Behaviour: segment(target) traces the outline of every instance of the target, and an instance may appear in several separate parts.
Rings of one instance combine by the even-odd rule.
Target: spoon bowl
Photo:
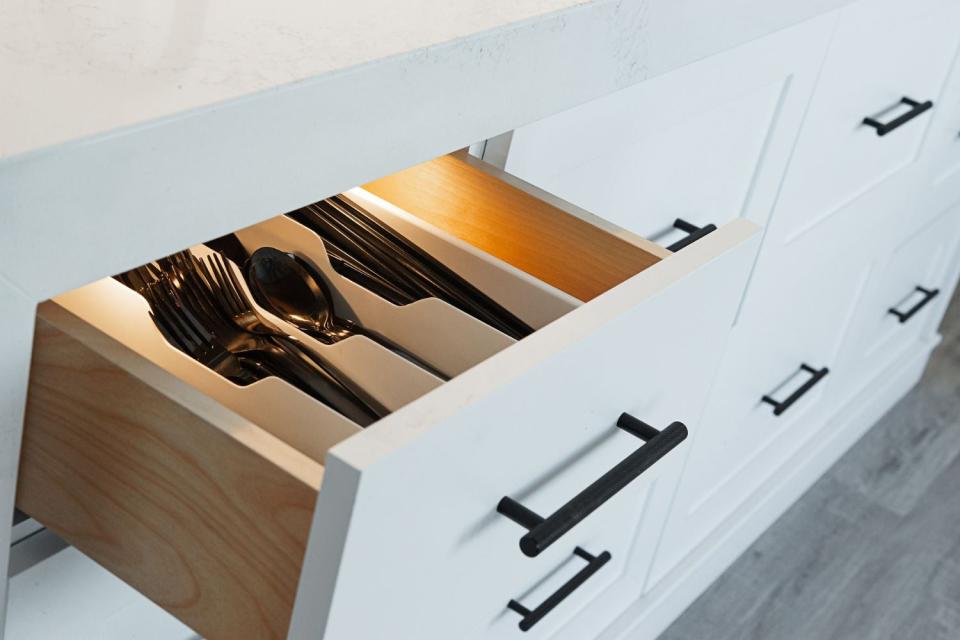
[[[332,297],[326,283],[307,269],[301,261],[294,256],[271,247],[263,247],[256,250],[250,258],[247,267],[248,280],[255,297],[259,303],[305,331],[329,344],[333,341],[326,339],[325,331],[333,322]]]
[[[448,376],[379,333],[367,329],[348,319],[337,316],[331,290],[324,278],[313,266],[295,255],[270,247],[260,247],[252,254],[246,265],[246,272],[251,291],[258,303],[293,324],[306,333],[326,344],[331,344],[354,335],[364,335],[384,347],[443,380],[449,380]]]

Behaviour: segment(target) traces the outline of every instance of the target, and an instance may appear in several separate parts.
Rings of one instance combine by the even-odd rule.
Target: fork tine
[[[151,307],[151,314],[159,328],[174,339],[174,343],[184,352],[192,356],[196,346],[196,342],[177,321],[176,314],[169,309],[162,298],[157,295],[156,287],[148,287],[144,290]]]
[[[155,264],[151,262],[147,263],[141,267],[150,277],[150,281],[159,281],[164,279],[164,272],[155,265]]]
[[[180,292],[184,298],[188,298],[191,305],[198,317],[203,318],[208,325],[215,324],[225,315],[215,302],[211,301],[212,294],[203,280],[202,275],[197,272],[192,263],[186,261],[182,255],[177,255],[174,259],[175,267],[179,274],[183,286]]]
[[[176,311],[182,323],[187,325],[195,335],[199,336],[200,341],[204,341],[208,342],[213,339],[213,335],[200,316],[192,306],[184,298],[182,289],[178,292],[173,292],[168,290],[164,292],[167,302],[168,307]]]
[[[115,276],[117,280],[124,284],[135,291],[139,291],[147,285],[142,279],[135,268],[130,270],[122,273]]]
[[[236,310],[223,296],[223,287],[216,274],[210,267],[206,260],[191,254],[189,258],[190,267],[208,293],[208,298],[214,303],[227,315],[232,317]]]
[[[185,252],[180,257],[184,264],[184,268],[197,277],[197,284],[203,287],[208,292],[208,296],[213,294],[217,288],[217,284],[213,279],[211,274],[207,271],[206,266],[198,257],[189,252]]]
[[[152,283],[156,282],[157,280],[153,273],[147,270],[144,266],[140,266],[133,270],[137,276],[143,283],[144,287],[146,287]]]
[[[163,259],[160,263],[163,267],[169,278],[176,279],[178,285],[178,290],[182,290],[185,283],[187,273],[185,271],[181,266],[178,254],[174,254]]]
[[[172,265],[172,268],[181,274],[190,272],[192,266],[188,258],[193,256],[189,251],[182,251],[168,257]]]
[[[245,310],[241,302],[228,281],[225,273],[218,262],[214,257],[214,253],[206,257],[207,268],[211,272],[217,283],[221,295],[225,303],[231,308],[233,315],[241,315]]]
[[[198,329],[194,324],[187,321],[181,301],[169,280],[164,279],[151,287],[154,301],[158,312],[163,313],[166,320],[175,326],[194,344],[205,337],[204,331]]]
[[[169,324],[177,329],[184,337],[184,341],[192,347],[191,351],[204,342],[204,336],[195,332],[189,322],[185,319],[184,314],[169,297],[169,293],[161,288],[160,293],[156,296],[157,300],[156,310],[159,314],[163,315]]]
[[[227,274],[236,295],[243,303],[245,310],[253,310],[253,304],[237,276],[235,271],[227,261],[227,260],[221,257],[220,261]]]
[[[187,262],[186,267],[191,275],[188,279],[193,290],[202,301],[206,308],[220,320],[225,321],[232,326],[236,311],[224,298],[222,288],[219,283],[202,260],[190,254],[185,258]]]
[[[156,313],[157,303],[152,290],[145,285],[139,293],[147,302],[149,307],[149,315],[158,329],[171,344],[184,351],[187,351],[187,346],[183,341],[181,336],[169,326],[165,319]]]
[[[231,296],[236,306],[243,312],[250,310],[250,305],[243,293],[242,289],[233,277],[233,272],[223,257],[218,254],[210,255],[211,260],[216,266],[221,276],[225,289]]]
[[[214,274],[208,268],[206,263],[198,259],[195,264],[197,284],[198,288],[202,289],[202,294],[206,305],[212,309],[220,326],[220,330],[224,332],[239,331],[235,319],[238,312],[233,306]],[[203,281],[208,283],[201,287],[199,281]]]
[[[207,290],[207,297],[211,305],[217,308],[219,315],[229,322],[233,323],[233,318],[237,313],[226,297],[216,276],[209,267],[205,260],[194,257],[194,264],[193,268],[200,278],[205,282]]]
[[[228,306],[233,314],[237,314],[237,309],[232,298],[226,288],[225,283],[221,276],[222,275],[218,270],[215,263],[212,259],[212,255],[201,257],[200,261],[205,272],[214,284],[217,292],[220,297],[222,302]]]
[[[183,318],[203,340],[208,341],[214,339],[214,331],[218,318],[215,310],[209,310],[202,306],[202,301],[196,299],[192,294],[192,290],[189,284],[192,279],[188,273],[186,278],[181,279],[181,286],[178,290],[167,289],[168,300],[180,311]]]
[[[168,257],[172,265],[173,269],[178,272],[190,272],[190,265],[184,256],[184,252],[179,252]]]
[[[181,340],[181,336],[171,329],[162,318],[151,309],[148,314],[153,321],[158,330],[171,345],[188,355],[192,355],[189,345]]]

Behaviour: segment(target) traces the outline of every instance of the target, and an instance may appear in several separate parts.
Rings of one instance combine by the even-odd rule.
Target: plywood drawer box
[[[952,70],[941,100],[941,106],[934,115],[924,146],[923,153],[926,164],[924,169],[926,178],[925,194],[931,201],[927,209],[934,215],[943,211],[960,200],[960,63],[960,51],[953,59]]]
[[[444,385],[434,384],[365,430],[334,419],[324,407],[273,379],[261,380],[253,403],[205,379],[201,366],[179,363],[135,323],[129,291],[110,279],[40,306],[18,498],[19,506],[208,638],[516,637],[521,616],[506,605],[513,598],[532,609],[588,562],[575,549],[610,560],[529,631],[534,637],[550,635],[613,584],[643,582],[685,450],[681,444],[535,557],[527,557],[517,545],[526,530],[495,510],[505,495],[547,516],[641,446],[639,439],[615,426],[626,412],[661,430],[677,420],[694,430],[756,248],[755,226],[741,221],[728,225],[674,256],[630,236],[586,221],[461,158],[442,158],[370,186],[428,219],[442,198],[450,210],[481,216],[466,226],[490,231],[485,241],[455,219],[424,222],[366,192],[353,194],[371,207],[390,211],[412,229],[429,229],[460,273],[513,309],[543,298],[547,285],[454,237],[459,235],[498,253],[562,287],[579,282],[585,304],[570,294],[540,318],[537,332],[472,365]],[[545,276],[534,255],[555,256],[561,250]],[[525,245],[524,235],[540,237],[540,244]]]

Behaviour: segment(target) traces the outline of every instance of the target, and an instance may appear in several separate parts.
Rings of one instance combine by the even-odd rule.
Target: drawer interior
[[[146,299],[116,279],[107,277],[39,306],[17,505],[206,637],[285,636],[327,450],[362,429],[359,425],[279,378],[267,377],[245,386],[237,385],[177,349],[156,329]],[[668,256],[670,252],[526,187],[462,155],[446,156],[346,193],[344,197],[418,245],[536,330]],[[235,233],[247,251],[269,245],[309,261],[328,280],[344,313],[430,361],[452,377],[509,347],[515,340],[436,298],[401,305],[389,303],[333,270],[322,239],[289,217],[283,215]],[[325,345],[258,306],[258,310],[365,386],[391,412],[439,387],[443,380],[360,335]],[[190,249],[197,256],[211,250],[203,245]]]
[[[657,244],[618,228],[466,154],[457,154],[438,158],[365,185],[366,190],[570,295],[582,301],[590,300],[650,266],[670,253]]]

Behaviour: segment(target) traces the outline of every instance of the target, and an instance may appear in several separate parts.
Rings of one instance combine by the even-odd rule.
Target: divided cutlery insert
[[[304,259],[319,271],[331,284],[330,290],[339,313],[370,329],[380,333],[452,377],[512,344],[514,340],[477,319],[436,298],[425,298],[402,306],[394,305],[334,270],[327,256],[323,241],[315,232],[285,216],[278,217],[239,231],[235,234],[248,252],[262,246],[271,246]],[[402,218],[402,212],[392,211],[389,204],[375,202],[358,190],[350,192],[351,199],[362,202],[368,212],[374,213],[446,264],[473,259],[477,262],[475,273],[485,270],[495,273],[501,269],[467,247],[457,247],[455,239],[437,241]],[[511,310],[536,328],[576,306],[576,301],[569,300],[559,292],[538,289],[539,305],[523,300]],[[501,279],[505,287],[530,292],[531,286],[522,281],[522,273]]]
[[[444,156],[368,186],[414,210],[409,212],[363,188],[352,189],[343,197],[409,240],[533,328],[538,329],[582,304],[569,290],[589,299],[658,261],[665,250],[623,231],[612,233],[508,183],[492,169],[461,156]],[[281,379],[270,376],[240,387],[172,346],[153,325],[147,302],[137,293],[109,278],[59,296],[54,303],[73,313],[319,462],[329,447],[356,432],[360,426]],[[338,314],[382,335],[451,378],[511,345],[515,340],[437,297],[395,305],[333,270],[322,238],[309,228],[285,215],[235,232],[248,254],[267,245],[305,260],[327,280]],[[439,378],[360,334],[325,345],[256,303],[237,265],[229,262],[257,312],[343,372],[391,412],[424,395],[443,382]],[[439,216],[441,196],[448,200],[450,215]],[[190,251],[200,258],[212,250],[200,244]],[[535,276],[544,275],[568,291],[561,290]],[[456,185],[463,185],[459,198],[452,197]]]
[[[169,344],[153,323],[146,299],[121,282],[109,277],[54,298],[39,307],[17,505],[205,636],[239,638],[255,628],[272,637],[285,635],[327,450],[362,430],[360,426],[278,377],[267,377],[241,387]],[[409,240],[535,330],[542,327],[670,254],[657,246],[539,194],[461,156],[440,158],[342,196]],[[452,378],[510,347],[515,340],[437,297],[397,306],[334,271],[320,236],[286,215],[235,232],[247,252],[266,245],[300,257],[326,278],[340,314],[381,334]],[[257,304],[256,312],[332,362],[391,411],[426,397],[442,380],[361,334],[325,345]],[[197,257],[211,252],[205,245],[190,249]],[[448,214],[439,215],[444,198]]]

